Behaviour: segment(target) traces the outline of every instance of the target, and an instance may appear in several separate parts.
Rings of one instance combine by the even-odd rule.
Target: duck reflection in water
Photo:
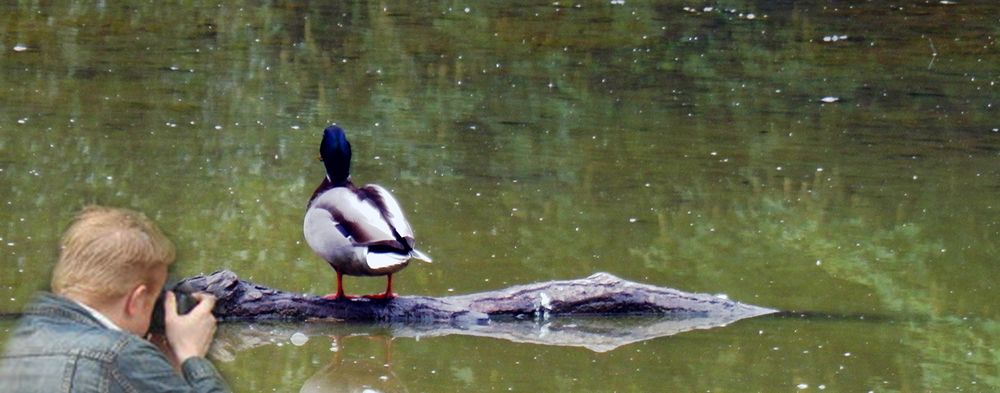
[[[305,381],[299,393],[348,393],[380,393],[409,392],[393,372],[391,365],[391,337],[383,336],[370,336],[370,340],[380,340],[383,344],[383,356],[381,360],[376,360],[376,356],[368,356],[364,351],[356,352],[349,359],[345,359],[345,350],[340,346],[344,341],[344,337],[334,337],[333,346],[337,349],[333,359],[329,364]]]

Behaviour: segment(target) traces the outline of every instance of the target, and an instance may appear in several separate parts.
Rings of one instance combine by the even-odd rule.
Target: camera
[[[164,286],[156,300],[153,311],[148,333],[161,334],[165,334],[165,296],[172,286]],[[177,308],[177,313],[181,315],[188,313],[197,306],[198,300],[189,294],[175,289],[173,291],[175,296]]]

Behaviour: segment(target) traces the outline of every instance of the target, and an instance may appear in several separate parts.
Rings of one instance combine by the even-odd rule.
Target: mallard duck
[[[350,298],[344,294],[343,275],[360,276],[387,276],[387,284],[385,293],[365,297],[379,299],[390,299],[396,296],[392,291],[392,275],[406,267],[411,259],[416,259],[431,262],[431,258],[414,248],[414,237],[412,229],[395,198],[383,187],[372,184],[359,188],[354,185],[350,178],[351,146],[341,128],[333,124],[325,129],[320,148],[320,157],[324,164],[327,174],[308,202],[303,227],[305,240],[312,250],[332,267],[337,275],[337,292],[323,297],[330,299]]]

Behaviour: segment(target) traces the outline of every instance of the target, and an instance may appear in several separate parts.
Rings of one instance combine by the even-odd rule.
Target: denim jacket
[[[0,393],[17,392],[64,392],[68,393],[97,392],[119,393],[154,392],[228,392],[226,385],[211,363],[203,358],[193,356],[182,363],[183,376],[178,374],[165,357],[153,344],[131,333],[112,330],[103,326],[88,312],[73,301],[46,292],[33,301],[12,333],[0,362]]]

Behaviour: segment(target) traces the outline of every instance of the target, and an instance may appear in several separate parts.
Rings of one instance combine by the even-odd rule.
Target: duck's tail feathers
[[[416,249],[412,249],[410,252],[409,256],[412,258],[420,260],[424,262],[431,263],[432,261],[431,257]]]
[[[391,267],[404,264],[410,259],[409,255],[390,252],[369,252],[367,255],[367,263],[370,268],[377,270]]]

